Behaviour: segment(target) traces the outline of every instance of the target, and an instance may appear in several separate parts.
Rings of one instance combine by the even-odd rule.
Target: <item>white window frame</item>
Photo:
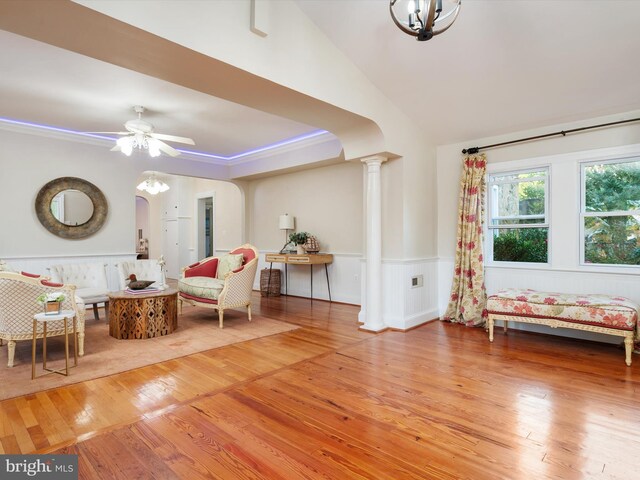
[[[587,263],[585,260],[585,230],[584,226],[586,217],[608,216],[627,216],[640,215],[640,209],[636,210],[601,212],[586,212],[586,176],[585,172],[588,167],[596,165],[631,163],[640,162],[640,154],[633,156],[627,156],[611,159],[580,162],[580,210],[578,218],[579,223],[580,267],[615,269],[638,269],[639,265],[623,264],[599,263]]]
[[[485,248],[486,260],[485,264],[489,266],[505,266],[548,267],[551,262],[551,245],[549,241],[551,237],[551,228],[549,219],[550,213],[550,167],[548,164],[529,168],[487,172],[487,195],[485,221]],[[544,180],[544,202],[545,214],[541,223],[523,224],[491,225],[492,219],[501,219],[501,217],[493,217],[492,214],[495,204],[495,200],[493,191],[491,187],[494,185],[535,181],[538,180]],[[505,229],[518,229],[520,228],[547,228],[548,233],[547,254],[547,262],[521,262],[499,261],[493,259],[493,250],[494,230]],[[494,182],[491,178],[500,176],[513,175],[518,175],[526,173],[544,172],[547,174],[537,177],[526,178],[519,181],[502,181]],[[540,215],[524,215],[516,217],[519,219],[534,218],[540,218]]]

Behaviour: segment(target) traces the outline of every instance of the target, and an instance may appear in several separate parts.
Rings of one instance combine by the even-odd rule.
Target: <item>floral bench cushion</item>
[[[603,295],[585,295],[542,292],[529,289],[504,289],[488,298],[487,309],[489,313],[527,317],[552,318],[568,322],[585,324],[621,330],[635,330],[640,312],[640,306],[634,302],[624,297]]]
[[[194,297],[204,298],[212,300],[217,300],[224,287],[224,281],[216,278],[195,276],[196,277],[187,277],[179,280],[178,285],[178,290]]]

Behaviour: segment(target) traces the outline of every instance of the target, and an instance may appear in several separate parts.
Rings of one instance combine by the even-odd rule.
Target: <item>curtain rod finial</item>
[[[463,154],[474,154],[478,153],[480,148],[478,147],[472,147],[464,149],[462,151]]]

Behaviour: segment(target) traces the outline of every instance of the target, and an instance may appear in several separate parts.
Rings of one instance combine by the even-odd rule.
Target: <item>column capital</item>
[[[380,155],[373,155],[375,156],[365,157],[361,159],[361,162],[365,163],[369,166],[379,166],[383,163],[388,160],[388,158],[384,156]]]

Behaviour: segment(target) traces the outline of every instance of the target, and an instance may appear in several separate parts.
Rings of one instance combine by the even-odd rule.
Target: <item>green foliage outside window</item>
[[[589,263],[635,265],[640,265],[640,195],[640,162],[629,162],[625,163],[593,165],[585,168],[585,212],[603,212],[598,216],[585,216],[585,261]],[[607,212],[618,212],[618,215],[607,215]],[[619,214],[628,211],[629,215]]]
[[[544,228],[526,228],[520,229],[499,230],[495,232],[493,240],[493,257],[494,261],[524,262],[541,263],[547,263],[548,259],[548,229]]]

